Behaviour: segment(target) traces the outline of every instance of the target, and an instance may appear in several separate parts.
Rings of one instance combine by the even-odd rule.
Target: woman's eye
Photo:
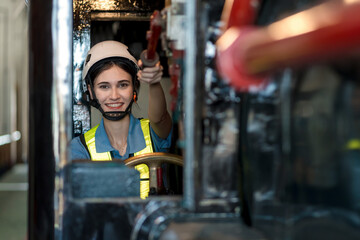
[[[121,83],[120,82],[119,87],[124,88],[128,86],[130,84],[126,83]]]
[[[99,85],[99,88],[104,89],[110,88],[106,85]]]

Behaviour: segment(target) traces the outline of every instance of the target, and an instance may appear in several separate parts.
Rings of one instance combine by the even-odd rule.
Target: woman
[[[129,52],[124,44],[114,41],[104,41],[93,46],[88,53],[83,70],[83,79],[87,85],[87,93],[89,97],[90,104],[98,109],[102,113],[103,117],[100,124],[91,129],[81,136],[74,138],[71,142],[71,159],[89,159],[101,161],[106,160],[119,159],[123,160],[135,155],[152,152],[162,152],[167,151],[171,144],[172,121],[166,107],[166,103],[164,93],[160,83],[162,76],[162,68],[159,63],[153,67],[147,67],[142,70],[138,68],[143,66],[140,60],[137,64],[135,59]],[[149,119],[136,119],[131,113],[131,106],[137,99],[137,94],[140,85],[140,81],[149,85],[149,104],[148,115]],[[138,170],[141,172],[141,166]]]

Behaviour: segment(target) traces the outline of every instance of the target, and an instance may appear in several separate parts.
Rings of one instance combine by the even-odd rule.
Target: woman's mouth
[[[118,110],[122,107],[124,103],[109,103],[105,104],[107,108],[111,109],[112,110]]]

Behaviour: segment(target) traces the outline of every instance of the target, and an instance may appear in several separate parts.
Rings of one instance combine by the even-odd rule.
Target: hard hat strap
[[[99,111],[102,113],[103,117],[109,120],[113,121],[117,121],[122,119],[128,114],[131,112],[131,108],[133,103],[133,101],[132,99],[125,111],[108,112],[104,112],[100,105],[99,107]]]

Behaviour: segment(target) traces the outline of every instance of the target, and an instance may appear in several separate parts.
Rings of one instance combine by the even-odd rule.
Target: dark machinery
[[[146,1],[46,1],[32,0],[30,10],[30,48],[32,55],[30,70],[30,152],[29,239],[171,239],[267,239],[271,240],[306,239],[360,239],[360,188],[356,185],[360,180],[360,65],[360,34],[359,1],[266,0],[196,1],[175,0],[162,3]],[[138,173],[121,162],[96,163],[83,160],[68,162],[67,141],[90,128],[90,109],[81,101],[79,80],[83,58],[90,45],[107,38],[116,38],[125,42],[136,42],[146,49],[145,35],[136,35],[148,30],[150,17],[155,10],[161,10],[162,32],[157,50],[161,62],[168,67],[168,74],[172,82],[170,101],[176,134],[173,152],[183,157],[163,156],[165,160],[180,165],[183,158],[183,174],[178,174],[183,184],[181,194],[153,195],[142,201],[137,195]],[[159,162],[159,156],[144,156],[145,161]],[[129,31],[136,25],[139,31]]]

